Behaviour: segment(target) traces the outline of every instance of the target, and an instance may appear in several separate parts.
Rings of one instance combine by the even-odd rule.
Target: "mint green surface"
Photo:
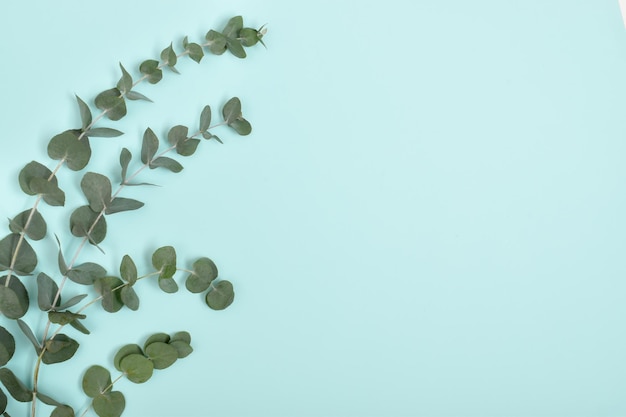
[[[17,172],[33,158],[53,168],[44,151],[50,137],[80,123],[74,93],[91,103],[97,93],[117,83],[119,61],[136,76],[138,64],[188,34],[191,42],[240,13],[249,26],[268,24],[267,49],[255,48],[246,60],[211,56],[198,65],[187,59],[178,64],[182,75],[167,74],[161,85],[136,88],[156,103],[131,102],[127,119],[103,124],[127,132],[123,137],[93,139],[94,160],[87,169],[113,176],[119,174],[118,155],[123,146],[138,154],[144,128],[149,126],[162,137],[175,124],[195,125],[205,103],[216,109],[233,95],[239,96],[254,132],[244,139],[226,131],[217,132],[226,144],[204,143],[179,175],[151,172],[144,179],[164,187],[126,190],[122,195],[146,202],[144,209],[111,217],[104,257],[91,247],[80,258],[99,261],[115,273],[124,254],[130,254],[141,271],[149,267],[152,250],[165,245],[177,247],[182,262],[208,255],[237,290],[234,305],[222,312],[209,311],[198,294],[164,294],[148,281],[136,288],[142,299],[141,310],[107,314],[96,308],[86,311],[90,337],[72,333],[83,345],[69,365],[51,365],[42,370],[41,387],[82,410],[88,401],[79,388],[83,372],[93,364],[105,366],[116,376],[112,361],[117,349],[128,342],[141,344],[152,332],[190,331],[194,352],[140,386],[121,380],[115,387],[126,394],[128,417],[517,416],[622,416],[626,414],[626,36],[616,0],[561,0],[267,1],[32,1],[3,3],[0,18],[2,165],[0,218],[12,217],[33,203],[17,186]],[[50,238],[36,244],[45,271],[55,271],[56,243]],[[72,209],[82,203],[78,181],[66,170],[60,174]],[[70,255],[78,245],[62,220],[49,225]],[[33,356],[30,351],[18,354],[9,365],[28,379]],[[64,209],[44,207],[41,212],[52,219]],[[42,332],[45,321],[29,319],[35,331]],[[27,405],[17,405],[13,416],[27,415]],[[13,324],[8,328],[27,346]]]

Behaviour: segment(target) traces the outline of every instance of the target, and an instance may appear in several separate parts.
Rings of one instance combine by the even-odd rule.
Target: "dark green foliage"
[[[10,227],[11,232],[18,234],[24,232],[31,240],[41,240],[46,236],[47,230],[47,225],[41,214],[36,210],[25,210],[13,218],[10,222],[9,229]]]
[[[0,326],[0,366],[5,366],[13,356],[15,352],[15,339],[5,328]]]
[[[214,310],[222,310],[226,308],[232,304],[234,297],[234,292],[233,285],[228,281],[224,280],[219,282],[210,289],[206,296],[206,302],[209,307]]]
[[[88,204],[72,209],[69,222],[71,234],[82,239],[73,255],[66,260],[58,238],[57,262],[59,271],[49,275],[37,269],[37,255],[29,241],[43,240],[48,234],[48,225],[38,209],[41,200],[52,206],[65,206],[66,195],[59,187],[56,173],[65,166],[73,171],[82,171],[93,157],[89,138],[113,138],[123,135],[121,131],[110,127],[94,126],[104,117],[116,122],[127,115],[129,100],[152,101],[134,88],[142,81],[155,84],[162,80],[164,66],[176,73],[180,57],[187,56],[198,64],[204,58],[206,46],[213,54],[221,55],[227,50],[240,59],[246,57],[245,48],[259,43],[266,31],[244,28],[241,16],[231,18],[222,31],[209,31],[203,44],[190,42],[186,36],[182,42],[183,52],[177,53],[172,43],[160,52],[160,61],[151,59],[143,61],[139,67],[140,76],[135,80],[120,62],[121,75],[114,87],[104,90],[95,97],[94,104],[100,113],[94,115],[88,103],[76,96],[81,127],[66,130],[52,137],[47,146],[48,156],[59,162],[53,170],[38,162],[32,161],[21,170],[18,179],[20,187],[28,196],[36,196],[34,206],[7,220],[10,234],[0,240],[0,271],[9,270],[0,280],[0,312],[8,319],[14,319],[37,355],[33,381],[24,379],[37,388],[41,364],[56,364],[72,359],[79,347],[79,342],[60,331],[68,325],[84,334],[90,334],[82,322],[87,317],[82,311],[99,301],[105,311],[115,313],[125,306],[132,310],[139,309],[138,281],[151,276],[157,276],[158,286],[167,293],[177,292],[178,286],[175,277],[178,271],[188,271],[185,285],[189,291],[196,293],[206,292],[205,300],[211,309],[224,309],[232,303],[234,296],[233,286],[227,281],[215,281],[218,275],[217,268],[209,258],[199,258],[191,268],[178,269],[176,252],[172,246],[162,246],[153,253],[152,264],[156,271],[140,276],[134,261],[126,254],[120,264],[120,277],[110,276],[102,266],[92,262],[78,263],[80,253],[87,242],[97,247],[107,236],[107,215],[143,208],[143,201],[117,196],[125,186],[151,184],[133,181],[146,168],[162,168],[177,173],[184,167],[167,153],[174,153],[186,157],[196,154],[201,137],[222,142],[213,132],[211,106],[205,106],[200,115],[199,130],[191,135],[187,126],[177,125],[168,131],[166,149],[161,149],[158,137],[149,127],[144,134],[139,158],[143,165],[129,175],[133,154],[125,147],[120,154],[121,179],[119,188],[115,191],[109,178],[94,172],[85,172],[79,185]],[[115,356],[114,367],[133,383],[143,383],[150,379],[154,371],[164,369],[193,352],[189,332],[178,332],[171,336],[164,333],[153,334],[146,340],[143,349],[138,345],[124,345]],[[99,417],[120,417],[125,407],[125,397],[121,392],[113,390],[111,375],[104,367],[92,366],[83,376],[83,391],[92,399],[91,406]],[[53,408],[50,417],[75,417],[74,409],[66,404],[28,387],[9,368],[1,368],[0,381],[15,400],[32,403],[33,417],[37,403],[41,402]],[[242,116],[240,99],[234,97],[226,103],[223,109],[224,122],[213,126],[227,125],[240,135],[251,133],[250,123]],[[45,326],[32,329],[22,318],[27,314],[30,302],[27,290],[36,286],[37,307],[48,316]],[[16,350],[16,341],[6,329],[0,326],[0,366],[8,365]],[[61,293],[65,293],[67,280],[83,285],[92,285],[99,296],[84,303],[87,293],[70,296],[64,301]],[[7,396],[0,389],[0,415],[7,417]],[[35,281],[25,287],[20,277],[37,273]]]
[[[32,390],[27,387],[23,382],[19,380],[11,370],[7,368],[2,368],[0,371],[0,382],[5,386],[7,390],[14,399],[20,402],[28,402],[32,401],[33,395]]]
[[[78,342],[64,334],[61,333],[56,335],[53,339],[49,339],[44,342],[45,350],[42,357],[43,364],[53,364],[63,362],[73,357],[79,346]]]
[[[28,310],[29,304],[29,297],[26,289],[20,280],[16,277],[12,277],[7,286],[7,276],[0,277],[0,312],[10,319],[17,319],[23,317]]]
[[[48,144],[48,154],[50,158],[57,160],[63,160],[68,168],[75,171],[79,171],[85,167],[91,158],[91,149],[87,137],[83,137],[79,141],[77,131],[68,130],[53,137]]]

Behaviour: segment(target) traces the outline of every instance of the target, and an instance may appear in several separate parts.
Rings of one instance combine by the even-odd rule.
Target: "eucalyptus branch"
[[[176,65],[181,57],[186,56],[199,63],[204,55],[204,49],[217,56],[229,51],[238,58],[246,57],[245,48],[262,42],[266,29],[244,28],[241,16],[231,18],[221,33],[210,29],[203,43],[190,43],[186,36],[182,43],[184,51],[176,54],[172,43],[162,51],[159,60],[145,60],[139,67],[140,76],[135,80],[120,63],[121,77],[115,86],[98,94],[93,102],[99,112],[94,118],[90,106],[76,96],[82,126],[55,135],[48,143],[48,157],[59,162],[53,170],[33,160],[19,172],[19,186],[27,195],[36,197],[32,207],[9,220],[10,235],[0,240],[0,271],[7,270],[6,276],[0,278],[0,311],[6,318],[14,319],[35,350],[32,389],[23,383],[6,365],[16,351],[15,338],[0,325],[0,381],[17,401],[31,402],[31,417],[36,417],[38,401],[55,407],[53,417],[72,417],[76,415],[71,407],[42,393],[39,388],[41,364],[54,364],[71,359],[79,346],[79,342],[61,332],[69,324],[81,333],[89,334],[89,330],[81,322],[86,316],[83,311],[99,302],[105,311],[113,313],[125,307],[136,311],[139,307],[139,298],[133,287],[140,280],[155,276],[159,287],[168,294],[179,290],[173,275],[179,272],[188,274],[183,284],[191,293],[204,293],[204,299],[209,308],[216,310],[227,308],[234,300],[233,286],[229,281],[218,279],[218,271],[213,261],[205,257],[197,259],[190,268],[178,268],[176,251],[170,246],[159,247],[152,255],[152,265],[155,270],[139,277],[133,260],[126,254],[121,261],[119,277],[112,276],[101,266],[92,262],[77,263],[88,242],[99,248],[107,233],[106,218],[110,214],[142,208],[143,202],[119,196],[122,190],[136,184],[132,182],[146,169],[161,168],[180,173],[184,166],[167,155],[174,152],[184,157],[194,154],[201,138],[223,141],[209,131],[219,126],[228,126],[240,135],[250,135],[251,125],[242,115],[240,99],[234,97],[225,104],[222,110],[223,121],[211,125],[211,108],[207,105],[202,111],[198,130],[190,136],[186,126],[174,126],[167,134],[168,147],[159,152],[159,138],[148,128],[144,134],[140,157],[142,165],[128,177],[127,172],[133,154],[124,147],[120,156],[121,180],[116,190],[112,193],[111,181],[103,175],[90,172],[83,175],[80,186],[89,204],[76,208],[69,218],[70,232],[81,240],[69,263],[65,261],[59,240],[58,266],[61,273],[59,283],[41,271],[37,276],[37,305],[48,317],[41,339],[37,338],[26,322],[21,320],[30,307],[29,294],[19,277],[35,274],[38,262],[37,255],[29,242],[44,239],[47,235],[47,224],[39,211],[42,200],[52,206],[65,206],[66,195],[58,185],[57,174],[64,165],[71,171],[80,171],[88,165],[92,155],[89,139],[95,137],[116,137],[124,133],[108,127],[95,127],[103,118],[114,122],[126,116],[128,100],[151,100],[134,89],[145,80],[154,85],[162,80],[165,68],[177,73]],[[141,383],[149,379],[154,369],[162,369],[192,352],[189,333],[179,332],[172,336],[160,333],[150,336],[142,349],[137,345],[126,345],[117,353],[114,365],[123,374],[112,382],[106,369],[96,366],[89,368],[83,378],[83,391],[94,400],[84,414],[91,408],[100,416],[120,417],[126,401],[121,392],[112,391],[114,384],[124,376],[132,382]],[[78,284],[92,286],[99,295],[90,301],[82,303],[87,294],[79,294],[63,302],[62,298],[68,279]],[[0,416],[8,415],[6,394],[0,389]],[[80,305],[76,313],[68,309]],[[59,325],[52,331],[52,324]]]

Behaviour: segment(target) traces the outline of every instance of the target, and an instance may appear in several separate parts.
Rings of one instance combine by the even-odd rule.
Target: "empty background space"
[[[94,363],[113,369],[112,358],[120,345],[143,342],[151,332],[188,330],[195,352],[141,386],[122,379],[115,387],[126,394],[128,416],[234,417],[409,416],[617,416],[626,414],[626,260],[625,138],[626,36],[616,0],[432,0],[371,2],[318,0],[314,2],[267,1],[91,2],[31,0],[3,5],[0,20],[2,66],[0,92],[2,219],[31,207],[33,199],[21,193],[16,179],[21,168],[32,159],[54,167],[45,150],[51,136],[80,124],[74,93],[92,105],[94,96],[118,83],[120,62],[137,78],[139,62],[157,56],[172,41],[179,52],[183,36],[199,42],[210,28],[221,29],[231,15],[243,14],[246,26],[268,25],[267,48],[254,47],[246,59],[209,55],[199,64],[181,58],[178,75],[166,72],[161,84],[136,87],[155,103],[131,102],[126,119],[98,123],[124,131],[122,138],[92,138],[93,157],[88,169],[119,181],[119,153],[124,146],[136,156],[130,168],[137,168],[143,130],[149,125],[162,139],[176,123],[195,127],[204,104],[212,105],[216,119],[225,100],[238,95],[254,133],[242,138],[227,129],[215,130],[225,143],[202,142],[195,156],[179,159],[185,168],[180,174],[146,170],[141,179],[162,187],[126,188],[121,195],[146,202],[142,210],[110,216],[104,256],[91,246],[80,254],[81,261],[98,261],[116,275],[122,255],[130,254],[143,272],[150,272],[150,255],[159,246],[174,245],[183,266],[204,255],[216,261],[221,277],[235,283],[235,304],[223,312],[209,311],[198,294],[163,294],[152,280],[136,287],[143,304],[138,312],[125,311],[112,315],[95,306],[86,311],[89,337],[68,330],[82,345],[72,362],[42,368],[41,389],[81,410],[88,402],[79,385],[84,370]],[[41,270],[56,276],[56,233],[68,258],[79,245],[66,226],[69,212],[83,203],[78,176],[64,168],[58,178],[69,197],[66,208],[41,206],[50,227],[47,239],[36,243]],[[8,366],[30,383],[34,354],[25,347]],[[39,333],[45,322],[34,312],[26,318]],[[27,405],[11,402],[12,415],[27,415]],[[27,343],[14,324],[2,320],[22,344]],[[74,284],[67,289],[68,297],[86,290]],[[34,278],[23,279],[33,289]]]

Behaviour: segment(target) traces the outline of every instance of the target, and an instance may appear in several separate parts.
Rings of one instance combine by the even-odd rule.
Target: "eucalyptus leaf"
[[[82,388],[84,393],[89,397],[93,398],[101,394],[111,391],[112,386],[111,373],[105,368],[98,365],[93,365],[87,369],[82,379]]]
[[[126,180],[127,172],[129,164],[132,158],[132,154],[131,153],[127,148],[123,148],[120,154],[121,176],[121,184],[124,184]]]
[[[169,46],[162,51],[160,56],[164,64],[171,68],[175,66],[177,62],[177,58],[176,54],[173,49],[173,45],[171,43],[170,46]]]
[[[147,128],[143,135],[143,139],[141,153],[141,161],[145,164],[149,164],[152,160],[158,149],[159,143],[158,139],[154,132],[149,128]]]
[[[57,258],[59,270],[61,274],[65,276],[68,270],[68,267],[65,260],[63,255],[61,245],[57,235],[55,235],[56,240],[59,248]]]
[[[16,319],[17,323],[20,329],[31,343],[33,346],[37,355],[39,355],[41,351],[41,347],[39,344],[39,342],[30,328],[25,322],[20,319]]]
[[[232,283],[226,280],[222,280],[216,284],[212,285],[212,287],[208,292],[206,296],[206,302],[209,307],[214,310],[222,310],[226,308],[232,304],[235,295]]]
[[[90,331],[79,321],[81,320],[75,320],[69,323],[73,328],[74,328],[84,334],[90,334]]]
[[[53,308],[52,304],[57,293],[59,289],[55,281],[44,273],[42,272],[37,275],[38,301],[38,305],[41,311],[48,311]],[[59,305],[61,300],[61,296],[60,295],[57,301],[57,306]]]
[[[39,400],[48,405],[54,406],[58,406],[62,405],[62,404],[49,396],[44,394],[40,392],[36,392],[36,396]]]
[[[70,230],[73,235],[77,237],[88,237],[91,244],[98,244],[103,241],[106,236],[107,226],[104,216],[100,216],[96,213],[88,206],[81,206],[73,212],[70,218]]]
[[[19,233],[24,232],[31,239],[36,241],[45,238],[47,231],[47,226],[45,220],[38,210],[34,209],[30,209],[22,212],[13,218],[10,222],[9,229],[14,233]]]
[[[122,259],[120,266],[120,272],[121,278],[130,284],[131,286],[135,284],[138,275],[136,265],[132,259],[129,255],[125,255]]]
[[[130,381],[136,383],[143,383],[150,379],[153,373],[154,365],[152,361],[141,354],[129,354],[120,360],[120,367]]]
[[[88,262],[73,267],[68,271],[67,276],[69,279],[76,283],[86,285],[92,285],[96,279],[102,278],[106,276],[106,270],[101,266],[95,263]]]
[[[78,342],[64,334],[59,333],[52,339],[45,340],[45,349],[42,356],[43,363],[48,364],[60,363],[68,360],[74,356],[79,346]]]
[[[115,367],[118,371],[122,372],[121,364],[121,360],[127,356],[133,354],[137,354],[143,357],[143,352],[140,346],[136,344],[128,344],[120,348],[116,354],[113,361]]]
[[[60,405],[55,408],[51,414],[50,417],[75,417],[75,413],[73,409],[70,406],[66,405]]]
[[[160,289],[167,293],[174,293],[178,291],[178,285],[173,278],[167,278],[159,277],[158,280],[158,285]]]
[[[247,55],[244,48],[242,44],[238,39],[234,39],[228,38],[227,41],[227,46],[229,51],[235,56],[242,59],[246,57]]]
[[[68,130],[53,137],[50,141],[47,149],[49,157],[56,160],[65,160],[68,168],[75,171],[82,170],[87,164],[91,157],[91,150],[88,139],[84,136],[80,141],[75,131]]]
[[[92,115],[91,111],[89,107],[81,98],[76,95],[77,102],[79,107],[80,114],[82,125],[82,130],[86,129],[91,125],[92,121]]]
[[[245,119],[241,117],[232,121],[232,122],[228,124],[231,128],[235,130],[239,135],[243,136],[248,135],[251,133],[252,129],[251,124]]]
[[[179,142],[184,141],[188,138],[188,127],[180,125],[176,125],[169,130],[168,135],[168,142],[172,145],[177,145]]]
[[[227,23],[225,27],[222,32],[223,35],[229,38],[237,38],[241,29],[243,28],[243,20],[242,16],[233,16]]]
[[[119,311],[123,307],[124,303],[121,299],[120,290],[124,284],[118,277],[106,277],[97,279],[94,283],[94,287],[97,292],[102,295],[102,306],[105,311],[112,313]]]
[[[222,113],[223,115],[224,121],[228,124],[232,123],[235,120],[242,117],[242,112],[240,99],[237,97],[233,97],[227,101],[223,107]]]
[[[152,264],[155,269],[160,272],[160,278],[172,278],[176,272],[177,258],[175,249],[171,246],[166,246],[158,248],[153,254],[152,257]]]
[[[37,257],[32,247],[25,238],[20,238],[20,234],[13,233],[8,235],[0,241],[0,271],[10,269],[12,269],[15,274],[22,275],[28,275],[34,270],[37,264]],[[18,251],[18,244],[21,240],[20,246]]]
[[[0,390],[0,413],[2,413],[2,416],[5,417],[11,417],[5,412],[8,403],[8,399],[7,397],[1,389]]]
[[[90,137],[106,137],[104,138],[118,137],[124,134],[124,133],[116,129],[104,127],[100,127],[102,128],[92,128],[85,133]]]
[[[0,326],[0,366],[5,366],[13,356],[15,352],[15,340],[11,333],[8,332],[4,327]]]
[[[159,82],[162,78],[162,71],[159,67],[159,62],[155,60],[146,60],[140,65],[139,69],[141,73],[145,76],[150,84],[155,84]]]
[[[261,40],[260,33],[256,29],[250,28],[243,28],[239,33],[239,38],[243,46],[248,47],[253,46]]]
[[[86,297],[87,297],[87,294],[79,294],[81,295],[74,296],[72,297],[68,300],[57,307],[56,308],[56,309],[61,310],[63,310],[71,307],[77,304],[81,301]]]
[[[56,324],[65,325],[72,323],[74,321],[86,318],[86,315],[73,313],[69,311],[48,311],[48,317],[51,322]]]
[[[9,392],[12,397],[16,400],[20,402],[28,402],[32,401],[33,395],[32,390],[26,387],[26,385],[20,381],[10,369],[6,368],[0,368],[0,380]]]
[[[199,64],[202,59],[204,55],[203,49],[202,48],[199,44],[195,43],[190,43],[186,46],[186,50],[188,53],[190,58]]]
[[[119,197],[115,197],[106,208],[105,213],[108,215],[126,211],[136,210],[144,206],[144,203],[133,199]]]
[[[224,53],[227,49],[227,38],[220,33],[214,30],[210,30],[206,35],[206,39],[208,43],[209,50],[216,55],[220,55]]]
[[[177,340],[170,343],[171,346],[176,350],[178,359],[181,359],[186,357],[193,352],[193,348],[190,345],[190,344],[181,340]]]
[[[155,342],[148,345],[145,349],[145,353],[149,359],[153,362],[154,369],[164,369],[172,365],[178,358],[178,354],[176,349],[172,346],[166,343],[160,342]]]
[[[131,90],[132,88],[133,82],[132,77],[126,70],[121,63],[119,64],[122,74],[122,75],[117,85],[117,89],[123,94],[125,94]]]
[[[200,142],[200,139],[190,138],[185,140],[181,141],[176,144],[176,150],[179,155],[184,156],[190,156],[194,154]]]
[[[31,161],[20,171],[19,176],[19,184],[21,188],[26,194],[31,195],[35,195],[39,193],[37,191],[30,188],[30,184],[33,178],[40,178],[51,182],[55,185],[57,185],[57,178],[52,173],[49,169],[40,163],[35,161]]]
[[[121,289],[120,294],[121,301],[130,309],[136,312],[139,308],[140,301],[134,289],[130,286],[126,286]]]
[[[111,202],[112,190],[111,182],[106,176],[88,171],[83,177],[80,185],[83,192],[89,203],[91,210],[97,213],[103,211],[107,205]]]
[[[63,206],[65,203],[65,193],[54,183],[41,178],[33,178],[30,182],[29,187],[33,190],[40,194],[46,203],[52,206]]]
[[[191,336],[189,332],[185,331],[179,331],[181,332],[177,332],[171,336],[171,338],[168,342],[182,341],[188,344],[192,343],[191,342]]]
[[[203,108],[203,109],[201,113],[199,127],[199,131],[202,132],[207,132],[210,126],[212,116],[211,107],[208,105]]]
[[[105,394],[102,394],[95,397],[92,402],[92,406],[94,410],[99,417],[120,417],[124,411],[125,405],[125,399],[122,393],[118,391],[113,391]]]
[[[128,91],[126,94],[126,98],[130,100],[142,100],[150,102],[154,102],[151,99],[144,95],[136,91]]]
[[[114,121],[120,120],[122,118],[127,114],[126,104],[121,92],[118,88],[111,88],[113,89],[106,90],[102,92],[96,97],[95,102],[96,107],[104,112],[107,118]]]
[[[170,335],[166,334],[168,333],[158,332],[160,333],[155,333],[149,336],[146,340],[144,344],[144,350],[147,349],[147,348],[150,344],[159,342],[162,343],[169,343],[171,339]]]
[[[18,319],[24,316],[28,310],[29,306],[29,297],[26,289],[20,280],[14,276],[10,279],[8,286],[6,285],[7,277],[5,276],[0,277],[0,312],[10,319]]]
[[[193,270],[186,280],[186,288],[193,293],[199,293],[208,289],[212,281],[216,279],[218,275],[218,271],[216,265],[209,258],[203,257],[194,262],[193,266]]]
[[[164,157],[157,157],[150,162],[150,168],[153,169],[158,167],[162,167],[167,169],[175,173],[177,173],[183,170],[183,166],[178,162],[172,158]]]

